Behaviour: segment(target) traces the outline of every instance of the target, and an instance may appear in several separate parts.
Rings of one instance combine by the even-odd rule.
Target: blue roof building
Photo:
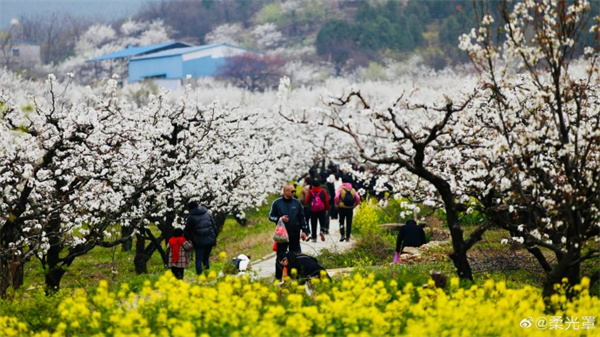
[[[248,49],[234,46],[224,43],[172,49],[131,58],[129,62],[129,81],[130,83],[150,78],[154,79],[179,80],[186,78],[188,75],[192,78],[210,77],[216,75],[220,66],[224,64],[227,57],[238,56],[250,52],[257,53]]]

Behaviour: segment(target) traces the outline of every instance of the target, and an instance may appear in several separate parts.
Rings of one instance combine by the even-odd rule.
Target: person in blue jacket
[[[277,255],[275,269],[275,276],[278,280],[282,280],[283,274],[283,268],[279,262],[286,254],[288,250],[295,253],[301,253],[300,239],[306,240],[309,230],[306,222],[302,205],[299,200],[294,198],[295,192],[294,185],[288,184],[283,187],[283,195],[274,201],[269,212],[269,220],[276,223],[281,219],[285,225],[289,238],[289,243],[277,243]]]

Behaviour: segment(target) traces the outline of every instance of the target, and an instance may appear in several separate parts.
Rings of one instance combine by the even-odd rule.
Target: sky
[[[67,13],[80,16],[109,21],[118,18],[125,18],[132,15],[145,4],[157,0],[0,0],[0,28],[4,29],[10,26],[11,20],[20,16],[37,16],[45,14],[56,13],[58,14]]]

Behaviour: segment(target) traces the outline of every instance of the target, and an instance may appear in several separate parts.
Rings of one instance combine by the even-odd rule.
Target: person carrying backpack
[[[320,226],[320,235],[321,241],[325,241],[325,229],[327,228],[326,224],[329,207],[329,198],[326,192],[321,188],[319,179],[314,179],[312,182],[312,187],[307,195],[305,203],[310,206],[311,231],[312,241],[317,242],[317,219]]]
[[[307,195],[308,195],[311,188],[312,180],[311,176],[306,176],[304,179],[304,183],[300,193],[299,200],[303,207],[305,219],[306,224],[310,223],[310,205],[306,203]]]
[[[352,186],[350,175],[347,174],[342,177],[342,186],[337,191],[334,200],[334,202],[338,210],[341,237],[340,242],[349,241],[351,233],[353,214],[353,210],[360,202],[360,197]]]

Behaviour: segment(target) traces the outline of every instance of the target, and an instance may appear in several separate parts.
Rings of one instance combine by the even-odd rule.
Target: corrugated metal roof
[[[234,48],[246,50],[250,52],[256,52],[249,49],[241,47],[235,46],[225,43],[219,43],[217,44],[206,45],[200,46],[193,46],[182,48],[169,49],[159,52],[152,53],[152,54],[135,57],[135,60],[156,58],[167,57],[177,55],[181,55],[202,50],[205,50],[221,46],[226,46]]]
[[[41,46],[41,44],[36,42],[24,40],[14,39],[16,40],[11,40],[12,42],[17,43],[32,45]]]
[[[122,58],[131,57],[139,55],[143,55],[155,51],[161,51],[166,48],[170,50],[171,48],[182,49],[182,47],[189,47],[190,45],[185,43],[177,42],[167,42],[169,43],[158,44],[146,46],[139,47],[135,47],[131,46],[125,49],[111,53],[87,60],[86,62],[100,61],[102,60]]]

